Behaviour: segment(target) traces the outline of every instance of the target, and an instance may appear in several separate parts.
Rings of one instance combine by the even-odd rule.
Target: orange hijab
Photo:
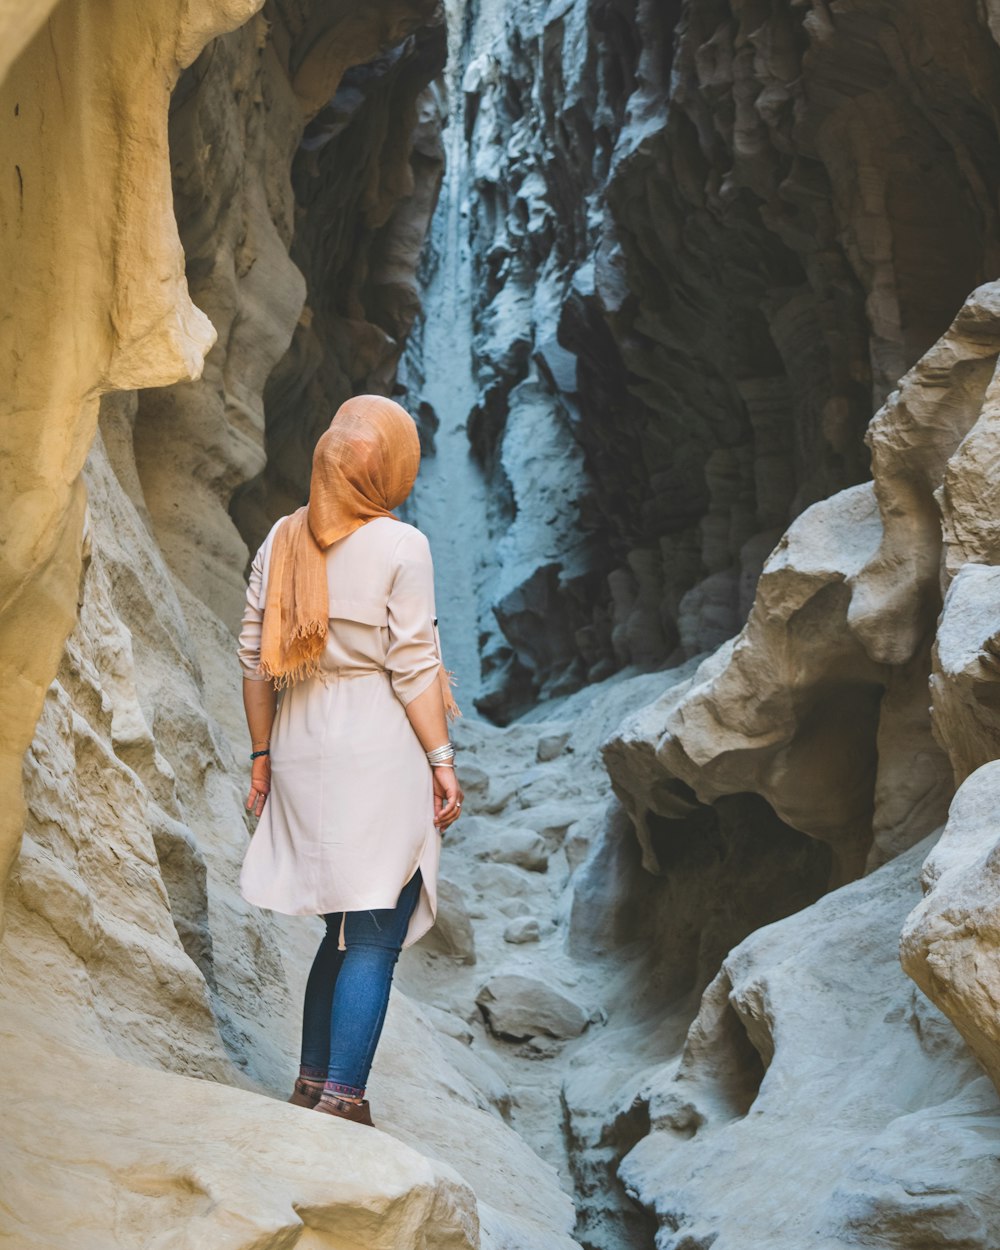
[[[281,687],[318,673],[326,643],[329,611],[325,550],[375,517],[388,516],[409,496],[420,464],[420,445],[415,422],[400,404],[378,395],[360,395],[343,403],[315,447],[308,504],[291,514],[279,527],[272,542],[262,630],[260,671]],[[440,676],[446,712],[452,718],[461,714],[450,692],[452,676],[441,663]]]

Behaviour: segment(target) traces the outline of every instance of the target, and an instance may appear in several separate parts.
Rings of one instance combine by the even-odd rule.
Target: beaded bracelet
[[[267,748],[262,750],[250,753],[250,757],[252,761],[253,760],[263,756],[267,756],[270,754],[270,750],[271,749]]]

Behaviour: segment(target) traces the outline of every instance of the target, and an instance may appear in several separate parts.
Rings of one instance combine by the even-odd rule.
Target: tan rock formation
[[[3,425],[0,477],[0,528],[5,536],[0,562],[0,760],[0,777],[9,799],[0,822],[0,881],[5,880],[21,833],[18,772],[65,639],[74,622],[80,569],[84,495],[80,473],[96,427],[99,396],[106,390],[169,384],[198,374],[215,334],[208,319],[193,306],[186,289],[183,256],[171,207],[166,121],[169,94],[178,74],[211,37],[246,20],[258,6],[256,0],[223,0],[196,8],[173,2],[140,11],[130,0],[120,0],[97,11],[74,0],[22,10],[4,51],[25,44],[0,85],[0,153],[10,174],[0,191],[0,259],[9,314],[2,321],[0,352],[11,362],[0,403]]]
[[[251,16],[254,6],[202,9],[196,23],[167,6],[150,15],[123,3],[97,17],[65,0],[12,67],[2,95],[24,130],[5,125],[0,142],[24,175],[25,211],[2,196],[3,258],[20,318],[6,317],[3,344],[20,361],[4,420],[3,674],[11,714],[5,718],[4,767],[19,781],[23,749],[46,696],[23,776],[28,801],[21,854],[8,886],[1,989],[7,1168],[17,1200],[5,1207],[2,1234],[27,1247],[114,1246],[193,1237],[232,1247],[284,1244],[290,1236],[390,1246],[571,1248],[572,1205],[548,1169],[501,1118],[512,1097],[497,1073],[396,996],[377,1067],[379,1128],[356,1148],[357,1129],[282,1105],[295,1067],[297,1014],[317,926],[285,922],[245,906],[235,886],[248,831],[242,808],[242,717],[230,622],[247,550],[225,512],[229,492],[263,465],[264,382],[298,324],[306,283],[287,255],[295,224],[288,172],[310,91],[335,92],[315,66],[290,88],[289,67],[299,38],[339,75],[348,56],[376,54],[433,15],[431,5],[386,4],[349,18],[353,43],[335,30],[338,11],[271,5],[266,17],[215,43],[184,80],[173,103],[170,153],[185,256],[172,215],[166,117],[172,80],[213,32]],[[409,113],[402,111],[382,161],[381,215],[393,221],[375,281],[389,314],[398,295],[400,335],[414,315],[412,273],[441,162],[430,132],[421,138],[423,175],[407,181]],[[404,47],[402,96],[413,104],[433,60],[413,66]],[[479,1143],[462,1180],[442,1158],[465,1158],[467,1141]],[[90,504],[85,556],[81,545],[84,459]],[[217,329],[221,332],[202,380],[194,380]],[[70,1076],[41,1080],[39,1060]]]
[[[360,1245],[378,1250],[416,1250],[429,1244],[447,1250],[478,1250],[483,1244],[475,1196],[453,1169],[367,1128],[320,1116],[207,1081],[195,1081],[81,1051],[52,1038],[45,1047],[45,1062],[68,1076],[65,1081],[39,1080],[37,1045],[7,1031],[13,1022],[5,1013],[2,1041],[6,1066],[0,1105],[9,1137],[32,1144],[31,1151],[5,1157],[4,1237],[21,1250],[42,1250],[70,1244],[82,1250],[135,1250],[135,1246],[201,1244],[216,1250],[311,1243],[317,1246]]]
[[[1000,790],[1000,762],[994,760],[975,771],[962,785],[955,796],[943,834],[924,864],[920,879],[926,896],[907,917],[900,943],[902,965],[935,1004],[950,1017],[1000,1090],[1000,1024],[995,1006],[1000,995],[1000,969],[996,960],[1000,943],[1000,857],[996,819],[998,794]]]

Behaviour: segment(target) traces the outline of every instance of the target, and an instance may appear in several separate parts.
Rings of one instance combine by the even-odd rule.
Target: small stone
[[[553,760],[562,753],[571,736],[569,730],[557,733],[544,735],[538,741],[536,752],[536,761],[541,762],[547,762]]]
[[[486,813],[495,814],[501,811],[516,797],[518,790],[518,783],[509,778],[500,780],[496,780],[489,785],[488,792],[482,798],[477,797],[477,805],[480,810]],[[459,777],[464,789],[465,785],[465,774],[459,770]]]
[[[540,924],[536,917],[528,915],[515,918],[506,926],[503,936],[507,943],[520,944],[539,941],[541,935]]]
[[[486,905],[495,911],[500,905],[500,900],[519,898],[533,882],[537,882],[537,877],[530,876],[521,870],[506,864],[484,861],[475,866],[475,876],[474,881],[477,891],[481,892],[486,901]]]
[[[464,762],[458,757],[455,762],[458,776],[463,790],[466,796],[480,797],[485,795],[489,787],[489,775],[480,765],[470,762]]]
[[[563,848],[570,871],[573,871],[585,861],[590,851],[592,843],[591,837],[584,831],[584,827],[579,821],[569,828],[563,843]]]
[[[496,910],[509,917],[518,917],[530,914],[531,908],[525,900],[519,897],[513,897],[500,900],[496,905]]]

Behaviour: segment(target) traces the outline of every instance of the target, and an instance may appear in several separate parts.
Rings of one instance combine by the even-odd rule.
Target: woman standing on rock
[[[410,493],[421,460],[418,434],[411,416],[392,400],[368,394],[343,403],[314,452],[309,503],[275,524],[253,560],[239,645],[253,768],[247,808],[260,817],[241,870],[240,890],[249,903],[285,914],[321,914],[328,926],[308,978],[304,1004],[300,1074],[289,1102],[372,1125],[365,1087],[386,1014],[394,969],[400,950],[416,942],[436,921],[439,838],[460,814],[463,796],[455,774],[446,718],[459,715],[439,650],[431,551],[423,533],[391,515]]]

